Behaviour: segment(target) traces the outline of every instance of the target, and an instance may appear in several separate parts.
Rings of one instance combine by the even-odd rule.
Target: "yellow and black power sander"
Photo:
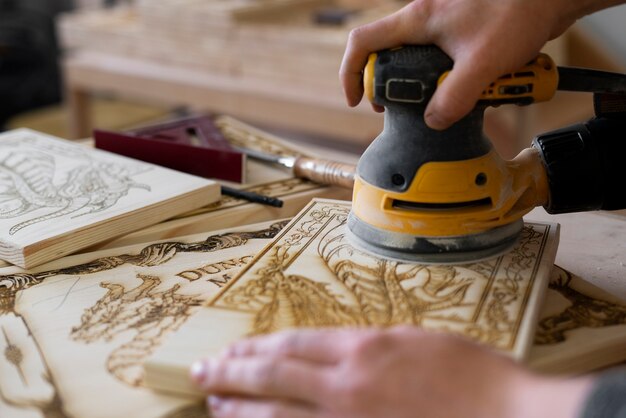
[[[616,160],[615,152],[626,158],[626,75],[584,69],[557,67],[549,56],[542,54],[517,72],[504,75],[489,85],[474,110],[446,131],[431,130],[424,122],[424,110],[437,87],[453,67],[453,61],[436,46],[407,46],[371,54],[364,73],[364,92],[371,102],[385,107],[384,129],[363,154],[357,166],[353,197],[353,207],[348,219],[349,238],[356,246],[385,257],[416,262],[464,262],[492,256],[505,251],[514,244],[522,229],[522,216],[540,204],[552,213],[599,209],[614,209],[626,206],[626,172],[623,164],[608,163]],[[549,100],[557,89],[595,92],[596,117],[588,122],[539,136],[531,146],[509,162],[501,159],[483,133],[483,114],[486,107],[510,103],[522,105]]]

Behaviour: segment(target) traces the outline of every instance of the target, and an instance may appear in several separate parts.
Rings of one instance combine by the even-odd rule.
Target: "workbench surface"
[[[525,217],[525,219],[558,222],[561,226],[561,237],[556,259],[556,264],[614,295],[626,301],[626,211],[604,212],[605,211],[551,215],[542,208],[537,208]]]

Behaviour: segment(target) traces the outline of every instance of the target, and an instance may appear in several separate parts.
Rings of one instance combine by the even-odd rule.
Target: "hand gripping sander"
[[[436,46],[408,46],[371,54],[364,72],[365,95],[374,103],[385,107],[384,129],[363,154],[357,166],[352,209],[348,219],[348,239],[358,247],[382,256],[401,260],[423,262],[464,262],[488,257],[507,251],[516,241],[523,227],[522,216],[538,205],[546,205],[548,211],[556,212],[601,208],[583,202],[582,206],[570,205],[578,191],[570,186],[579,176],[583,189],[586,174],[599,168],[602,159],[591,160],[591,145],[584,142],[591,128],[587,124],[536,138],[534,146],[524,150],[510,162],[501,159],[483,133],[483,114],[486,106],[510,103],[522,105],[549,100],[557,89],[625,94],[626,76],[591,70],[557,67],[548,55],[542,54],[517,72],[505,75],[489,85],[471,113],[445,131],[432,130],[424,123],[424,111],[437,86],[453,67],[453,61]],[[623,135],[623,112],[620,118],[611,119],[618,127],[601,122],[604,134],[617,130]],[[580,154],[581,162],[570,159],[573,154]],[[573,181],[567,170],[575,166]],[[625,107],[620,95],[621,113]]]

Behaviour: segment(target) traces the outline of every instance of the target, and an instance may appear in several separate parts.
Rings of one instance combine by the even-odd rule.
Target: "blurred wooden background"
[[[64,52],[65,101],[70,117],[69,129],[58,135],[75,138],[89,136],[92,126],[122,128],[171,113],[173,109],[201,110],[230,114],[256,124],[315,142],[320,141],[360,153],[382,128],[382,116],[371,111],[367,102],[352,110],[346,106],[337,74],[348,34],[352,28],[385,15],[403,6],[407,2],[391,0],[228,0],[146,0],[117,2],[117,7],[101,8],[102,1],[80,0],[81,8],[58,19],[58,33]],[[593,112],[591,94],[558,92],[552,101],[527,107],[505,106],[487,111],[485,130],[503,156],[509,158],[528,145],[535,134],[590,118]],[[624,70],[612,51],[583,25],[575,25],[562,36],[548,44],[545,49],[560,65],[584,66],[609,70]],[[24,126],[24,117],[43,123],[61,125],[57,110],[41,111],[13,120],[9,126]]]

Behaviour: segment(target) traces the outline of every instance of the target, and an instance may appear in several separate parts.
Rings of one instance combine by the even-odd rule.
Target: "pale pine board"
[[[143,244],[66,257],[27,271],[16,267],[0,268],[0,354],[0,417],[41,418],[48,416],[83,418],[162,418],[186,416],[204,416],[204,406],[192,400],[156,394],[142,385],[142,362],[167,334],[179,327],[208,298],[215,295],[286,223],[274,221],[191,236],[162,243]]]
[[[1,259],[25,268],[29,268],[111,238],[148,226],[219,200],[219,185],[212,181],[84,146],[26,129],[18,129],[0,135],[0,255]]]
[[[532,338],[537,316],[555,256],[558,242],[558,224],[526,223],[519,243],[507,254],[483,261],[461,265],[426,265],[402,263],[380,259],[355,249],[346,240],[346,218],[350,209],[350,202],[316,199],[307,206],[256,258],[207,305],[166,341],[145,363],[147,385],[154,388],[179,393],[200,395],[188,378],[188,367],[198,358],[217,354],[230,343],[243,337],[297,327],[342,326],[390,326],[403,323],[418,325],[428,329],[459,334],[488,345],[518,360],[525,359]],[[272,301],[280,304],[272,315],[265,308]],[[280,302],[291,297],[299,298],[297,304]],[[307,306],[301,311],[293,312],[294,306]]]

